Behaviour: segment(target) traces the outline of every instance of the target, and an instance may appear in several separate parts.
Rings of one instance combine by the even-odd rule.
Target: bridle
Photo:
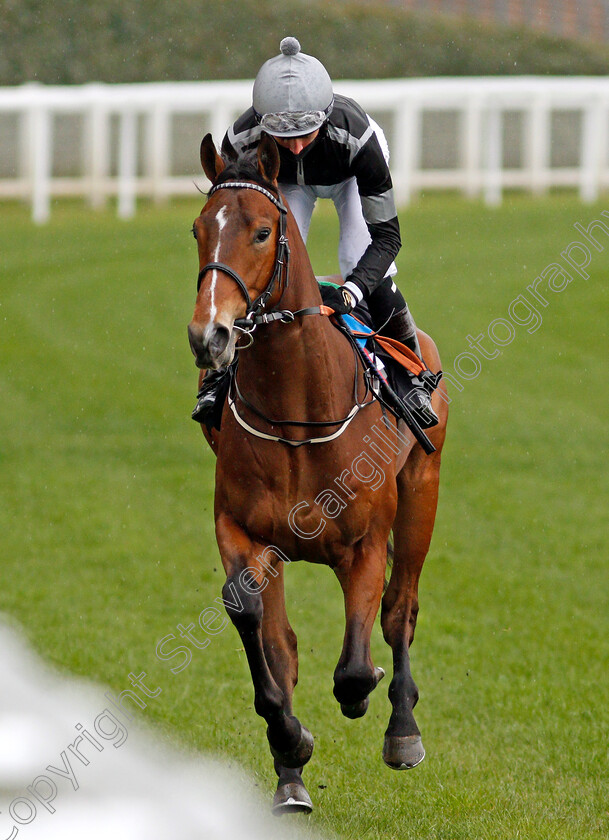
[[[215,270],[223,272],[237,284],[246,302],[246,317],[234,320],[234,326],[250,338],[250,345],[253,340],[252,333],[258,325],[277,321],[292,323],[297,315],[330,315],[333,310],[323,306],[311,306],[295,311],[278,309],[267,312],[263,311],[278,282],[281,287],[281,297],[288,286],[290,250],[287,235],[287,209],[283,202],[262,186],[249,181],[227,181],[212,187],[208,194],[209,198],[221,189],[242,189],[253,190],[265,196],[279,210],[279,226],[276,255],[273,272],[263,292],[253,302],[245,283],[238,273],[228,265],[218,262],[211,262],[202,267],[198,274],[197,293],[200,289],[203,278],[208,271]],[[362,400],[357,398],[358,370],[358,359],[355,353],[354,394],[354,405],[347,415],[339,420],[319,421],[279,421],[267,417],[259,411],[239,392],[235,377],[231,371],[231,386],[228,397],[228,403],[238,423],[250,433],[257,437],[298,447],[307,444],[328,442],[339,437],[362,408],[373,403],[374,399],[368,380],[364,375],[365,393]],[[294,440],[280,436],[267,434],[249,425],[239,414],[236,407],[233,386],[242,403],[271,425],[337,427],[336,431],[328,435],[300,440]]]
[[[282,296],[288,285],[290,249],[286,233],[287,225],[287,209],[281,200],[275,197],[270,191],[255,183],[244,181],[227,181],[212,187],[208,194],[209,197],[222,189],[242,189],[253,190],[265,196],[279,210],[279,228],[274,269],[265,289],[253,302],[245,283],[238,273],[228,265],[218,262],[211,262],[202,267],[198,274],[197,287],[198,294],[204,275],[211,270],[218,270],[230,277],[237,285],[242,293],[246,302],[246,317],[235,321],[235,326],[249,333],[257,323],[266,323],[270,320],[292,321],[295,313],[271,313],[280,316],[272,319],[268,316],[261,315],[269,299],[274,292],[276,283],[280,284]]]

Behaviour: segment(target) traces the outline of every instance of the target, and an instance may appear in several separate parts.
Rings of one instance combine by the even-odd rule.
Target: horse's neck
[[[347,408],[352,400],[354,368],[353,355],[347,343],[324,315],[304,315],[289,324],[276,323],[259,327],[254,334],[254,344],[241,355],[239,380],[245,390],[256,395],[264,401],[265,413],[278,419],[293,418],[313,420],[333,419]],[[294,311],[321,304],[321,296],[306,250],[299,233],[293,215],[289,214],[287,232],[291,250],[288,285],[277,308]]]

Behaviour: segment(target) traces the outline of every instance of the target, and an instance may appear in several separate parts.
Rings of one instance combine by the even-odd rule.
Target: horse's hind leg
[[[334,695],[339,702],[344,715],[350,718],[357,718],[365,714],[368,706],[368,696],[384,675],[384,671],[373,666],[370,650],[371,631],[379,608],[382,593],[386,563],[386,538],[369,534],[356,549],[352,562],[347,568],[338,567],[335,571],[344,592],[346,625],[342,651],[334,673]]]
[[[418,610],[418,582],[431,539],[437,506],[440,459],[440,444],[437,452],[427,457],[417,444],[413,449],[398,477],[398,506],[394,527],[394,561],[389,583],[383,598],[381,620],[384,637],[393,651],[393,678],[389,687],[389,696],[393,709],[385,736],[383,759],[392,769],[406,769],[414,767],[423,760],[425,753],[413,713],[418,697],[418,691],[410,671],[409,648],[413,640]]]
[[[262,627],[262,633],[264,653],[271,672],[284,697],[283,710],[286,715],[292,715],[292,695],[298,679],[298,661],[296,636],[288,621],[285,606],[283,570],[285,565],[280,561],[267,576],[267,585],[262,594],[264,609]],[[278,779],[278,783],[272,806],[273,813],[277,815],[299,812],[311,813],[313,807],[310,797],[302,779],[303,767],[286,768],[276,758],[274,764]]]
[[[270,585],[267,573],[272,577],[264,560],[263,547],[255,544],[227,513],[220,513],[216,520],[216,534],[222,560],[227,576],[223,589],[223,600],[228,614],[240,635],[248,661],[255,693],[254,705],[256,712],[267,722],[267,735],[271,752],[283,767],[299,768],[309,760],[313,750],[313,739],[311,733],[295,717],[284,710],[284,693],[275,680],[265,654],[262,629],[263,619],[263,591],[266,585]]]

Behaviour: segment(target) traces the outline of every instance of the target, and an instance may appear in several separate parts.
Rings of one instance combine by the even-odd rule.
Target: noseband
[[[286,233],[287,223],[287,207],[270,192],[258,184],[238,181],[228,181],[212,187],[209,193],[209,197],[220,190],[227,189],[244,189],[253,190],[262,194],[279,210],[279,232],[275,262],[273,273],[264,291],[252,302],[246,284],[236,271],[224,263],[212,262],[205,265],[198,274],[197,289],[198,294],[204,275],[211,270],[221,271],[235,281],[246,301],[246,318],[235,321],[236,326],[242,321],[251,326],[253,318],[261,313],[274,290],[276,282],[282,283],[282,292],[287,288],[290,250]]]

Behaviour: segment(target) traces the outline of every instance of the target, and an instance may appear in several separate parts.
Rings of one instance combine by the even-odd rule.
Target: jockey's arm
[[[358,290],[357,295],[359,299],[372,293],[382,281],[387,271],[401,248],[400,228],[394,199],[392,183],[388,166],[375,134],[367,142],[353,160],[353,175],[356,177],[364,218],[372,240],[356,266],[346,279],[349,288]]]
[[[349,174],[356,178],[364,218],[372,240],[353,270],[345,279],[347,287],[358,301],[372,293],[382,281],[401,247],[400,228],[394,201],[392,183],[388,165],[377,138],[374,132],[356,155],[351,165]],[[234,158],[236,154],[255,147],[259,138],[259,132],[252,129],[252,114],[251,109],[242,115],[223,137],[222,153],[225,158]],[[241,140],[237,149],[231,140],[237,137]]]

